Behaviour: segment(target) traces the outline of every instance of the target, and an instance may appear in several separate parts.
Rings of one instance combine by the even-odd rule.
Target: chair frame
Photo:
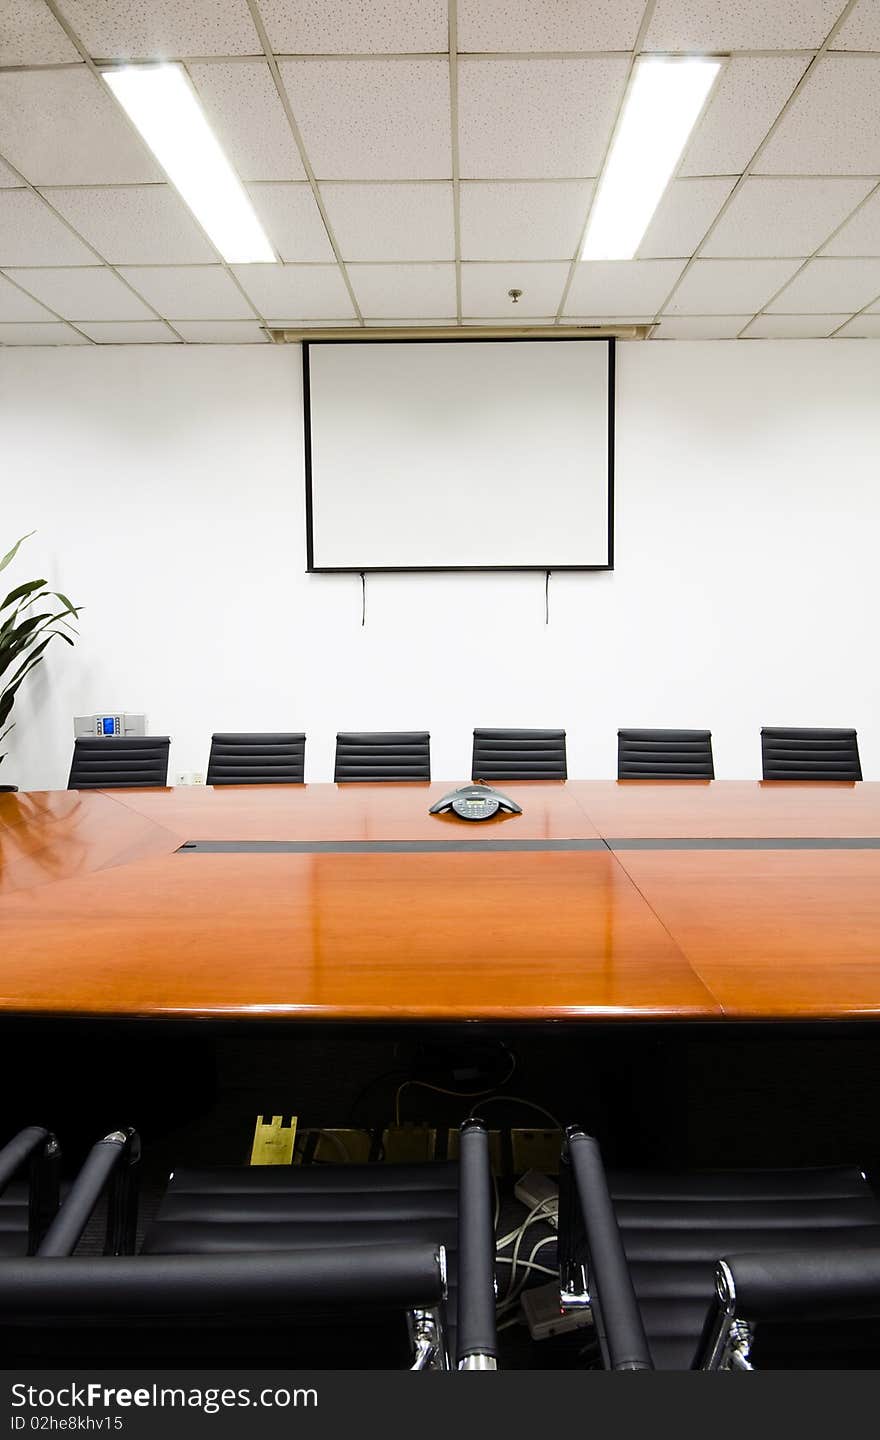
[[[136,1255],[137,1182],[142,1149],[136,1130],[113,1131],[95,1144],[36,1252],[42,1263],[32,1270],[29,1262],[0,1260],[0,1317],[26,1316],[31,1323],[81,1314],[85,1304],[91,1319],[147,1318],[154,1313],[193,1317],[207,1308],[254,1318],[313,1304],[316,1287],[321,1284],[322,1252],[285,1250],[248,1255]],[[382,1284],[382,1265],[392,1267],[384,1300],[405,1310],[412,1350],[410,1371],[451,1369],[446,1310],[448,1292],[446,1254],[442,1244],[393,1242],[381,1246],[342,1248],[344,1263],[337,1266],[328,1303],[343,1306],[366,1297],[363,1289]],[[488,1131],[483,1121],[471,1118],[461,1127],[459,1156],[459,1370],[497,1370],[494,1271],[494,1229]],[[72,1253],[105,1193],[108,1213],[104,1255],[118,1257],[112,1265]]]
[[[820,1313],[824,1307],[838,1320],[880,1317],[880,1231],[877,1246],[797,1250],[785,1249],[720,1257],[716,1264],[714,1298],[710,1301],[693,1368],[699,1370],[754,1370],[750,1352],[757,1322],[783,1320]],[[559,1215],[560,1303],[563,1313],[589,1311],[593,1318],[604,1368],[616,1370],[654,1369],[613,1206],[611,1202],[598,1143],[575,1125],[566,1131],[560,1174]]]

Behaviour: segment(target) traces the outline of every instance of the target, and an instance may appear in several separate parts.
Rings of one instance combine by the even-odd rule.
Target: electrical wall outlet
[[[205,785],[205,776],[204,772],[175,772],[174,784],[178,786]]]

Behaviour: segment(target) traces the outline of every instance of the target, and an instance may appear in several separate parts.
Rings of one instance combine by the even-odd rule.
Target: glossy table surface
[[[456,783],[58,792],[0,795],[0,1013],[21,1014],[370,1019],[548,1019],[835,1018],[880,1016],[880,783],[576,782],[503,785],[525,813],[478,824],[427,815],[428,806]]]

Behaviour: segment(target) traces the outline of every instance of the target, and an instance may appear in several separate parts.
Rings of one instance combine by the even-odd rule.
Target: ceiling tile
[[[365,328],[385,328],[399,323],[404,325],[408,328],[418,326],[455,327],[457,323],[454,318],[442,317],[427,318],[405,317],[392,317],[394,318],[369,319],[365,320]]]
[[[816,61],[801,89],[793,100],[755,165],[757,173],[802,174],[880,174],[880,108],[877,104],[877,94],[880,87],[880,57],[835,54],[822,57]]]
[[[530,315],[524,319],[514,315],[502,315],[490,316],[478,315],[476,316],[464,316],[462,322],[463,326],[476,326],[496,328],[509,327],[514,327],[530,329],[555,326],[555,315],[537,317]]]
[[[447,7],[443,0],[376,0],[369,4],[354,4],[349,0],[260,0],[260,9],[272,47],[276,52],[296,55],[315,54],[442,52],[448,49]]]
[[[867,313],[856,316],[844,326],[840,333],[840,337],[847,338],[880,338],[880,314]]]
[[[580,242],[595,184],[589,181],[519,182],[463,182],[460,191],[461,228],[461,255],[465,260],[536,260],[571,259]]]
[[[87,339],[68,326],[60,322],[43,324],[0,324],[0,345],[23,345],[28,346],[51,345],[84,345],[89,343]]]
[[[63,0],[63,8],[67,19],[92,56],[104,59],[160,59],[207,55],[259,54],[261,46],[245,0],[147,0]]]
[[[80,59],[79,53],[46,6],[39,0],[4,0],[0,9],[0,54],[4,65],[36,65],[76,61]]]
[[[848,319],[846,314],[807,315],[781,315],[763,314],[754,318],[744,333],[744,338],[822,338],[828,336]]]
[[[876,0],[858,0],[858,2],[834,38],[832,48],[836,50],[880,50],[880,3]]]
[[[148,182],[164,178],[103,84],[84,68],[0,72],[0,151],[34,185]]]
[[[284,316],[291,321],[310,318],[354,318],[354,310],[339,267],[335,265],[304,265],[292,266],[253,264],[232,267],[240,282],[260,314]]]
[[[248,187],[256,210],[273,245],[283,261],[301,262],[334,261],[335,257],[325,226],[309,184],[255,184]]]
[[[182,321],[175,324],[175,328],[184,340],[191,343],[243,343],[268,343],[268,338],[265,332],[257,322],[215,321]]]
[[[105,268],[31,269],[9,268],[9,276],[58,314],[69,320],[121,320],[154,318],[149,310],[111,270]]]
[[[102,344],[128,344],[179,343],[177,337],[169,327],[160,321],[145,321],[141,322],[114,322],[106,323],[80,322],[80,329],[93,340]]]
[[[220,265],[183,267],[163,266],[127,267],[119,272],[159,314],[168,319],[254,319],[253,310],[225,268]]]
[[[55,317],[41,305],[16,287],[13,283],[4,277],[0,277],[0,322],[35,321],[52,321]]]
[[[505,264],[467,263],[461,267],[462,313],[472,317],[490,317],[506,314],[509,309],[513,320],[513,303],[507,294],[510,289],[515,288],[523,292],[514,309],[519,319],[556,314],[570,269],[569,263],[514,262]]]
[[[588,5],[581,0],[542,0],[538,5],[532,0],[458,0],[458,52],[578,51],[629,50],[634,45],[645,6],[644,0],[592,0]]]
[[[190,64],[188,69],[212,125],[230,161],[245,181],[295,181],[307,178],[299,150],[269,68],[265,61],[255,60],[224,64]]]
[[[727,52],[731,50],[816,48],[821,44],[841,11],[843,0],[786,0],[782,3],[768,4],[766,0],[731,0],[721,6],[717,0],[657,0],[644,47],[651,50]]]
[[[700,316],[664,317],[651,334],[651,339],[678,340],[735,339],[750,319],[748,314],[729,316]]]
[[[17,189],[0,191],[0,265],[95,265],[96,257],[49,208],[40,197],[29,190]]]
[[[817,249],[873,187],[872,180],[837,177],[809,178],[776,178],[750,177],[745,180],[701,250],[703,257],[809,256]]]
[[[193,218],[188,208],[169,185],[45,188],[43,195],[109,263],[209,263],[217,258],[216,253]]]
[[[686,264],[680,259],[583,262],[577,265],[565,308],[567,314],[618,315],[641,313],[654,314],[662,305]]]
[[[628,61],[624,56],[586,59],[488,60],[462,59],[458,66],[459,95],[460,173],[465,178],[520,178],[593,177],[599,172],[626,80]]]
[[[345,260],[404,260],[453,260],[455,251],[452,186],[448,183],[350,185],[327,183],[321,186],[321,194],[340,252]]]
[[[872,302],[880,293],[880,259],[828,258],[819,257],[808,262],[792,282],[768,307],[772,313],[796,314],[853,312]]]
[[[407,318],[423,316],[454,316],[456,312],[455,268],[452,264],[392,265],[353,264],[348,272],[363,315],[378,318],[384,317]]]
[[[575,316],[563,315],[559,321],[560,325],[598,326],[607,327],[613,325],[641,325],[654,323],[654,312],[644,313],[633,315],[597,316]]]
[[[666,308],[666,313],[689,316],[706,315],[754,314],[796,271],[800,262],[796,260],[696,260],[689,268]]]
[[[449,72],[447,60],[298,60],[281,62],[280,68],[314,174],[321,179],[420,179],[451,177],[451,142]]]
[[[315,318],[311,317],[307,319],[301,319],[296,322],[296,328],[311,331],[317,331],[324,328],[335,329],[355,329],[360,327],[350,319],[337,319]],[[266,325],[271,329],[287,328],[292,322],[281,319],[267,318]]]
[[[865,203],[830,241],[823,249],[823,254],[831,256],[880,256],[880,191],[869,199]]]
[[[806,69],[809,60],[805,57],[735,57],[728,61],[717,82],[704,115],[698,124],[679,171],[681,176],[724,174],[739,174],[744,170]]]
[[[699,245],[736,182],[733,176],[673,180],[667,188],[638,250],[638,258],[690,257]]]

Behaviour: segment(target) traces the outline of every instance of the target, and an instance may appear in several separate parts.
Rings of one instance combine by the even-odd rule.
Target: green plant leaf
[[[0,561],[0,571],[6,568],[15,557],[20,547],[25,540],[37,532],[32,531],[21,537],[12,548]]]
[[[16,671],[0,690],[0,695],[6,694],[11,686],[15,684],[19,677],[24,675],[27,669],[31,667],[47,648],[51,637],[47,637],[27,653]]]
[[[41,623],[52,619],[52,612],[46,611],[29,616],[20,622],[11,633],[9,638],[17,639],[19,644],[34,632]]]
[[[11,711],[14,698],[14,692],[7,697],[6,695],[0,697],[0,726],[3,725]]]
[[[6,609],[10,605],[26,596],[31,595],[42,587],[47,583],[45,579],[41,579],[28,582],[26,582],[11,591],[0,604],[0,610]]]
[[[42,663],[42,657],[40,656],[30,662],[16,681],[5,689],[0,697],[0,725],[4,722],[11,711],[15,696],[22,682],[26,676],[37,664]]]
[[[0,740],[9,731],[2,728],[11,712],[16,695],[24,679],[42,660],[45,650],[54,638],[59,637],[72,647],[75,642],[70,636],[78,634],[69,617],[76,619],[81,611],[65,594],[46,589],[47,580],[37,579],[16,586],[0,604],[0,616],[7,612],[0,626]],[[23,542],[36,531],[20,538],[12,548],[0,561],[0,572],[11,563]],[[33,613],[33,607],[44,601],[58,602],[59,609],[48,609]],[[2,683],[4,674],[9,677]]]

